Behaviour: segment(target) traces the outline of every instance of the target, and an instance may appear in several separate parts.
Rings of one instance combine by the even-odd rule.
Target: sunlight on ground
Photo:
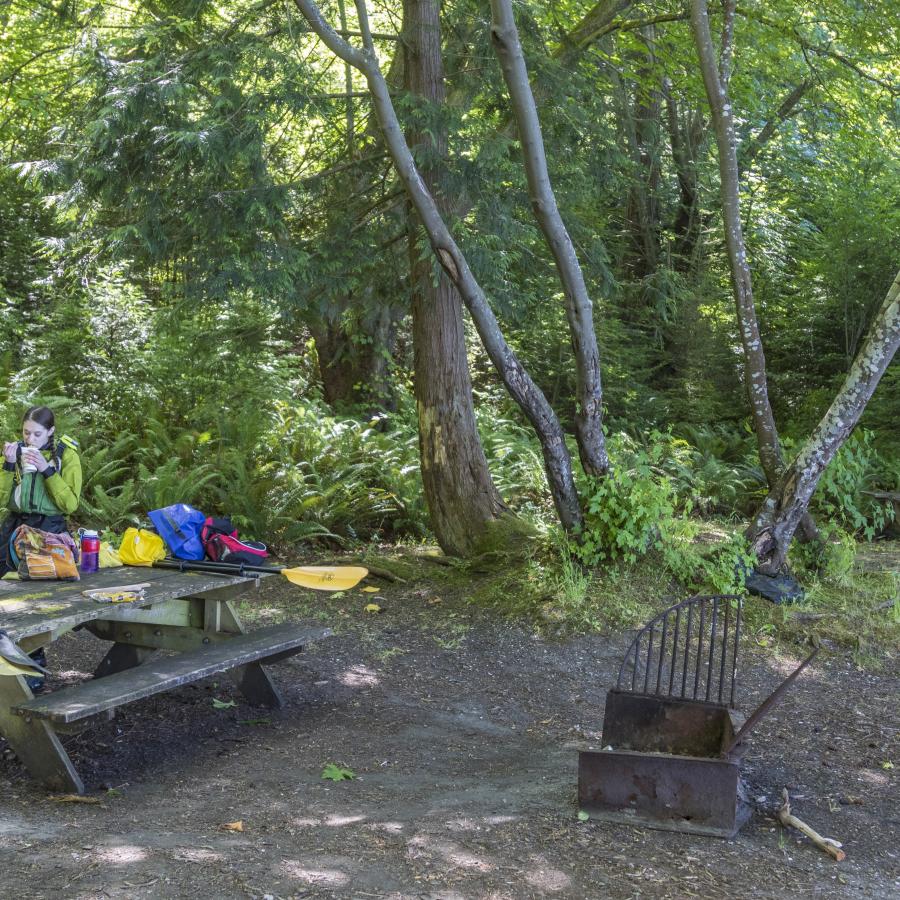
[[[888,785],[890,781],[889,776],[884,773],[870,769],[861,769],[859,772],[859,779],[880,787]]]
[[[370,830],[381,831],[393,834],[401,834],[406,826],[400,822],[390,822],[378,822],[367,825]]]
[[[344,887],[350,883],[350,876],[346,873],[335,869],[313,868],[307,867],[298,861],[284,860],[281,866],[282,873],[286,876],[313,886],[332,888]]]
[[[530,861],[536,868],[525,874],[525,879],[529,884],[538,889],[544,891],[554,892],[568,889],[571,885],[571,878],[565,873],[549,865],[545,857],[536,855],[531,857]]]
[[[91,678],[93,673],[78,671],[80,670],[62,670],[54,673],[57,677],[66,682],[73,681],[80,682]]]
[[[487,827],[494,825],[507,824],[516,821],[518,817],[507,815],[499,815],[495,816],[487,816],[476,819],[474,818],[463,818],[450,820],[445,824],[449,831],[479,831]]]
[[[147,851],[143,848],[131,845],[120,846],[101,848],[97,849],[94,854],[96,861],[112,865],[123,865],[140,862],[146,859],[148,855]]]
[[[375,672],[363,665],[357,665],[351,667],[339,676],[338,679],[343,685],[350,687],[367,687],[379,684],[379,679]]]
[[[210,850],[202,848],[179,847],[172,850],[172,855],[177,859],[189,862],[219,862],[224,860],[223,854]]]
[[[322,824],[331,827],[339,827],[347,825],[360,823],[365,821],[367,817],[363,815],[345,816],[332,815],[326,818]]]
[[[785,678],[791,675],[808,655],[808,653],[803,656],[798,658],[791,656],[778,656],[771,658],[770,662],[772,669]],[[809,681],[820,682],[828,675],[824,670],[816,668],[816,664],[821,660],[818,658],[807,667],[799,677],[801,682],[805,680]]]
[[[427,854],[440,857],[452,865],[461,868],[481,872],[487,872],[494,871],[497,867],[495,863],[484,857],[477,855],[453,842],[419,835],[410,840],[407,845],[409,857],[414,858]]]
[[[324,818],[314,818],[310,817],[296,818],[292,820],[293,824],[299,827],[307,828],[312,827],[339,827],[357,824],[365,822],[367,817],[364,815],[344,816],[332,815]]]

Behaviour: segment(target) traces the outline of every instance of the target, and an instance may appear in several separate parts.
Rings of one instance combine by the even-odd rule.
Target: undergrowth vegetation
[[[129,525],[145,523],[147,511],[180,501],[214,515],[229,515],[244,536],[263,540],[282,555],[294,555],[303,543],[364,553],[378,542],[417,544],[432,541],[421,488],[413,398],[401,392],[396,411],[372,416],[336,415],[312,388],[303,360],[281,361],[278,344],[262,345],[269,362],[259,370],[267,392],[253,389],[241,403],[208,395],[199,365],[192,368],[194,406],[189,414],[178,414],[168,406],[161,376],[149,377],[146,389],[112,397],[108,406],[89,390],[90,403],[41,391],[47,379],[26,371],[0,403],[3,434],[16,435],[24,407],[45,402],[57,411],[60,432],[71,432],[81,443],[85,482],[77,523],[118,535]],[[580,479],[586,514],[583,531],[572,539],[558,530],[546,488],[540,450],[527,428],[489,397],[478,406],[479,428],[495,484],[513,511],[535,529],[518,558],[498,566],[479,560],[449,570],[467,575],[472,600],[533,621],[555,633],[636,625],[668,602],[692,592],[741,592],[742,574],[750,562],[743,534],[746,518],[766,491],[750,434],[720,426],[694,426],[609,436],[612,474],[604,480]],[[858,541],[872,540],[892,525],[893,508],[873,494],[898,487],[898,463],[878,450],[870,433],[862,430],[849,440],[825,475],[812,507],[827,540],[815,550],[795,542],[790,563],[807,588],[805,604],[783,610],[764,601],[749,604],[754,639],[764,643],[774,635],[819,634],[850,647],[860,658],[900,637],[900,614],[889,603],[898,579],[857,570]],[[81,368],[69,353],[64,375],[77,386]],[[219,326],[221,339],[242,339]]]

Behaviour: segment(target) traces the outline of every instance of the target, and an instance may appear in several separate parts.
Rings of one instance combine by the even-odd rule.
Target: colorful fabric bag
[[[80,580],[78,565],[78,546],[68,533],[55,534],[25,525],[17,527],[13,535],[11,545],[12,559],[22,580]]]
[[[219,562],[242,563],[249,565],[263,565],[268,556],[266,545],[260,542],[238,540],[238,533],[229,518],[208,517],[205,521],[201,534],[206,555],[211,560]]]

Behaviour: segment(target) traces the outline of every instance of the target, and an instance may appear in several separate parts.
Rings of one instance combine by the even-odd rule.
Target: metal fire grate
[[[719,703],[734,707],[736,687],[742,607],[742,599],[736,595],[694,596],[664,611],[641,629],[626,653],[618,674],[616,688],[646,695],[676,697]]]
[[[740,596],[694,596],[664,611],[644,626],[630,644],[619,670],[616,687],[607,692],[603,726],[603,749],[579,752],[579,804],[595,817],[665,829],[728,837],[734,836],[751,813],[744,796],[739,772],[745,737],[768,712],[815,656],[813,652],[756,710],[738,730],[735,710],[742,604]]]

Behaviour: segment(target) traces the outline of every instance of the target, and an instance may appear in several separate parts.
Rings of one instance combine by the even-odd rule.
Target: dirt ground
[[[438,898],[837,897],[884,898],[900,896],[900,747],[898,743],[899,674],[895,660],[877,673],[860,671],[843,653],[822,654],[752,739],[744,772],[757,812],[735,840],[727,841],[579,820],[575,797],[578,746],[598,745],[605,694],[629,639],[628,633],[552,641],[465,604],[464,596],[426,582],[389,585],[377,594],[313,595],[272,577],[240,607],[247,621],[311,620],[333,625],[337,634],[271,669],[287,701],[277,713],[248,706],[227,681],[204,682],[121,709],[117,717],[63,740],[98,804],[57,803],[32,783],[9,752],[0,763],[0,898]],[[749,711],[806,653],[763,650],[748,635],[742,667],[742,710]],[[56,686],[85,677],[104,653],[102,643],[82,632],[62,638],[48,650]],[[773,820],[783,786],[791,790],[794,813],[824,834],[843,841],[848,859],[838,864],[797,834],[784,832]],[[321,778],[329,762],[353,770],[355,779],[335,782]],[[374,598],[382,613],[362,611]],[[222,829],[240,820],[242,832]],[[212,699],[237,704],[217,709]]]

